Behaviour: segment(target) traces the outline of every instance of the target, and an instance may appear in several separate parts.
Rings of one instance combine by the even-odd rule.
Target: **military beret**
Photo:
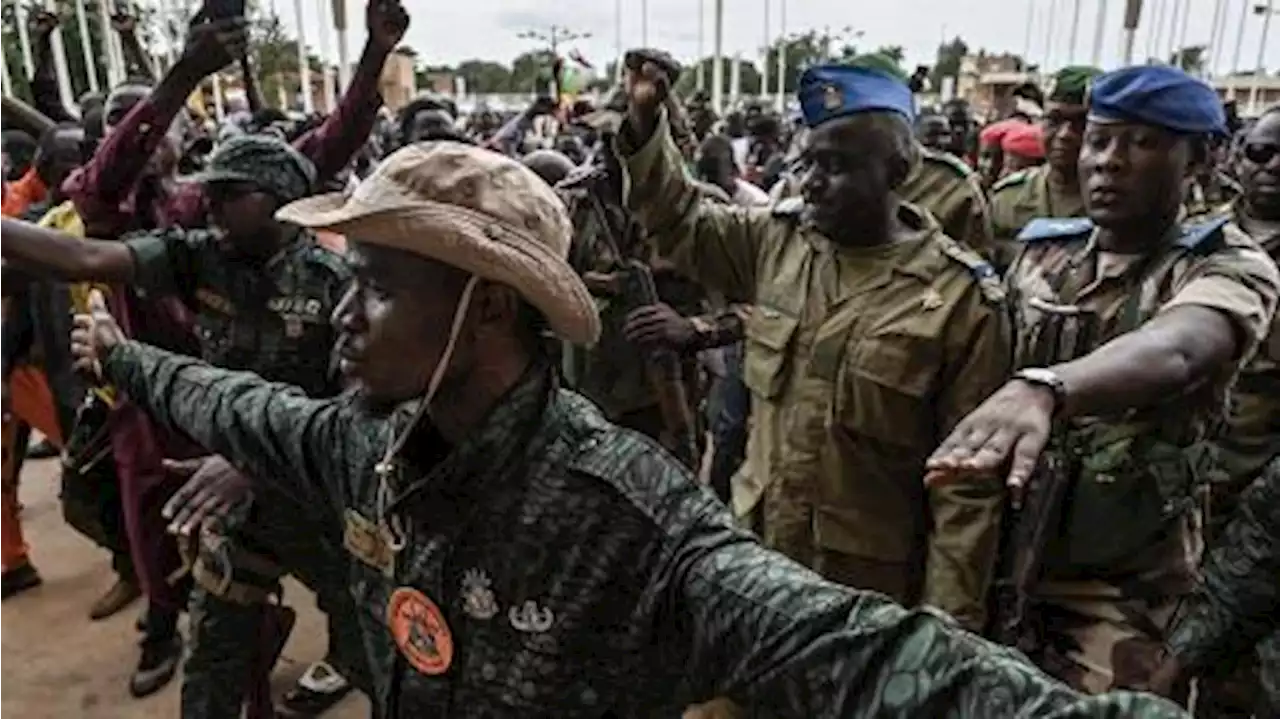
[[[244,134],[234,136],[219,144],[210,155],[203,171],[181,178],[185,181],[206,184],[224,182],[237,182],[250,183],[284,203],[295,201],[311,194],[316,172],[312,162],[283,140],[274,136],[258,134]]]
[[[1004,153],[1034,159],[1042,159],[1045,154],[1043,134],[1039,126],[1034,124],[1026,123],[1010,128],[1004,135],[1000,144]]]
[[[979,135],[979,146],[984,147],[1002,147],[1004,137],[1014,129],[1027,125],[1027,123],[1019,119],[1011,118],[993,123],[983,128]]]
[[[896,112],[909,123],[914,121],[914,96],[904,81],[882,70],[846,65],[821,65],[807,68],[800,77],[798,96],[803,116],[808,126],[813,127],[832,119],[848,115],[866,112]]]
[[[1225,114],[1219,97],[1213,89],[1180,69],[1163,65],[1126,67],[1098,76],[1090,88],[1086,102],[1091,120],[1141,123],[1181,133],[1200,134],[1224,134],[1226,130]]]
[[[1099,68],[1088,66],[1067,66],[1056,72],[1050,82],[1047,101],[1068,104],[1084,104],[1084,100],[1090,81],[1103,73]]]

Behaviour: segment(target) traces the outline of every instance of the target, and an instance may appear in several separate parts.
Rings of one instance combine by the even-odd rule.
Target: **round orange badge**
[[[387,620],[388,626],[400,651],[414,668],[427,675],[438,675],[447,671],[452,661],[454,648],[451,632],[439,607],[423,593],[413,588],[403,587],[394,591],[388,603]]]

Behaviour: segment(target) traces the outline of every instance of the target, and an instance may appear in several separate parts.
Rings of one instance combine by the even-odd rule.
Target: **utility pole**
[[[786,92],[785,85],[787,66],[787,50],[789,45],[786,34],[786,18],[787,0],[780,0],[779,39],[779,46],[777,70],[777,86],[776,109],[781,114],[785,113],[786,107]]]
[[[309,115],[314,112],[314,107],[312,94],[309,60],[307,55],[305,29],[303,14],[303,0],[294,0],[295,16],[297,28],[297,41],[299,72],[300,89],[303,111]]]
[[[713,34],[714,56],[712,70],[712,106],[717,115],[723,115],[724,70],[723,63],[723,0],[714,0],[714,19]]]
[[[763,44],[760,77],[760,98],[766,98],[769,91],[769,79],[770,71],[768,59],[769,46],[771,42],[769,22],[769,13],[771,0],[763,0]]]
[[[1250,113],[1260,114],[1259,97],[1262,80],[1265,75],[1265,52],[1272,17],[1279,12],[1274,9],[1274,0],[1267,0],[1266,5],[1258,4],[1253,7],[1254,14],[1263,14],[1263,24],[1260,36],[1256,63],[1249,98]]]

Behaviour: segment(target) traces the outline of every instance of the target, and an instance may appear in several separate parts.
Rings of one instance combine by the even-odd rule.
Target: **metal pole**
[[[785,85],[787,66],[787,53],[788,43],[786,35],[786,18],[787,0],[780,0],[779,37],[779,50],[777,58],[777,87],[776,108],[780,114],[785,112],[786,106],[786,92]]]
[[[303,0],[294,0],[297,29],[297,41],[300,85],[302,100],[303,111],[308,114],[314,113],[314,104],[312,94],[309,60],[307,56],[305,31],[303,13]]]
[[[1048,21],[1045,28],[1045,58],[1043,64],[1043,72],[1047,74],[1053,70],[1053,40],[1057,6],[1057,0],[1048,0],[1049,4],[1049,10]]]
[[[23,63],[23,76],[29,78],[34,74],[34,65],[28,25],[29,17],[26,8],[20,3],[15,3],[15,17]]]
[[[768,97],[770,71],[768,54],[771,41],[770,32],[770,20],[769,13],[771,0],[763,0],[763,36],[764,40],[762,54],[760,77],[760,89],[759,93],[762,99]]]
[[[1251,86],[1249,101],[1250,114],[1260,114],[1261,108],[1258,101],[1262,80],[1265,75],[1265,54],[1267,39],[1272,17],[1275,13],[1274,9],[1274,0],[1268,0],[1263,11],[1264,16],[1257,56],[1257,60]]]
[[[705,0],[698,0],[698,43],[696,77],[696,87],[699,92],[705,89],[705,17],[706,13]]]
[[[1024,64],[1029,62],[1031,54],[1033,29],[1035,13],[1034,12],[1035,6],[1034,2],[1026,2],[1027,8],[1027,16],[1024,43],[1023,58]]]
[[[1172,11],[1170,15],[1168,29],[1168,41],[1166,47],[1158,49],[1165,58],[1174,55],[1177,51],[1177,35],[1179,18],[1183,10],[1183,0],[1174,0]]]
[[[642,15],[641,20],[641,43],[643,47],[649,47],[648,40],[648,4],[647,0],[641,0],[641,11]]]
[[[1,52],[0,53],[0,82],[0,93],[6,96],[10,96],[14,94],[13,87],[8,64],[7,55]]]
[[[337,37],[338,67],[337,87],[334,93],[339,93],[348,86],[350,77],[350,69],[348,59],[346,10],[345,0],[332,0],[332,15]]]
[[[321,63],[324,109],[326,113],[333,112],[336,108],[336,102],[334,80],[329,53],[329,28],[325,22],[325,0],[318,0],[319,20],[318,46]]]
[[[1240,71],[1240,57],[1244,38],[1246,21],[1249,10],[1249,0],[1242,0],[1242,4],[1238,23],[1237,36],[1234,48],[1231,73],[1232,77],[1228,88],[1227,99],[1235,99],[1236,93],[1237,78]]]
[[[741,87],[741,52],[734,54],[732,60],[730,76],[729,99],[731,107],[737,107],[740,99]]]
[[[1146,58],[1145,62],[1149,63],[1152,58],[1156,56],[1161,39],[1164,16],[1166,8],[1167,0],[1153,0],[1155,5],[1155,11],[1149,29],[1147,36],[1146,51]]]
[[[1099,0],[1099,6],[1096,19],[1092,51],[1090,57],[1090,64],[1096,67],[1101,65],[1101,58],[1103,47],[1107,14],[1107,0]]]
[[[1075,64],[1078,39],[1080,16],[1081,11],[1080,0],[1072,0],[1072,17],[1067,56],[1067,64]]]
[[[1206,58],[1202,70],[1202,74],[1207,76],[1212,75],[1215,69],[1217,55],[1219,51],[1219,42],[1218,37],[1223,21],[1224,0],[1216,0],[1211,25]]]
[[[166,68],[171,67],[174,63],[174,47],[175,41],[171,31],[172,29],[171,24],[172,16],[170,10],[169,4],[167,0],[157,0],[157,14],[161,28],[160,34],[164,44],[164,55],[166,62]]]
[[[615,55],[616,59],[615,68],[615,82],[621,82],[622,76],[624,54],[623,45],[622,0],[615,0],[615,16],[614,20],[615,26]]]
[[[97,0],[98,12],[103,41],[103,52],[107,65],[108,87],[113,87],[123,82],[125,78],[124,62],[119,38],[111,24],[111,16],[112,12],[109,0]]]
[[[1136,31],[1142,20],[1142,0],[1125,0],[1125,5],[1123,11],[1122,33],[1120,38],[1121,54],[1124,67],[1132,64]],[[1095,61],[1095,65],[1100,64]]]
[[[712,95],[713,108],[717,115],[723,114],[724,75],[723,58],[723,0],[714,0],[713,33],[713,40]]]
[[[86,70],[89,90],[94,93],[98,93],[100,89],[97,73],[97,63],[90,35],[86,12],[83,0],[76,0],[75,6],[83,56]]]
[[[51,47],[59,91],[60,98],[64,106],[69,107],[75,106],[75,100],[65,53],[65,48],[62,37],[61,27],[54,29],[51,35]],[[57,7],[53,0],[46,0],[45,6],[48,11],[56,13]]]
[[[1184,0],[1183,10],[1179,32],[1177,46],[1175,53],[1177,62],[1177,66],[1182,67],[1185,59],[1182,52],[1187,48],[1188,20],[1191,13],[1191,0]]]

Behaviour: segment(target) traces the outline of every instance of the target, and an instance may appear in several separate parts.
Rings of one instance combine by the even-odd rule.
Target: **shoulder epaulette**
[[[804,205],[804,201],[802,197],[797,197],[793,196],[780,200],[771,207],[771,215],[781,217],[791,217],[798,216],[803,209]]]
[[[1032,242],[1051,239],[1066,239],[1086,235],[1093,230],[1094,226],[1091,220],[1087,218],[1038,218],[1032,220],[1025,225],[1019,233],[1016,239],[1021,242]]]
[[[966,179],[976,174],[974,170],[961,160],[952,154],[944,152],[940,152],[926,148],[922,148],[921,157],[923,161],[930,161],[944,165],[955,171]]]
[[[1019,186],[1026,184],[1031,178],[1031,171],[1028,169],[1023,169],[1006,176],[995,183],[991,188],[991,192],[995,193],[1007,188]]]
[[[944,255],[966,267],[977,283],[983,297],[988,303],[997,304],[1004,302],[1006,295],[1001,277],[995,268],[975,251],[947,237],[942,237],[940,244],[941,250]]]
[[[312,240],[303,250],[303,256],[308,263],[325,268],[337,278],[344,279],[351,275],[351,269],[346,258],[340,254]]]
[[[1223,228],[1230,222],[1230,217],[1225,215],[1198,218],[1194,221],[1182,224],[1177,244],[1186,249],[1194,250],[1202,246],[1206,241],[1216,238],[1221,237]]]

